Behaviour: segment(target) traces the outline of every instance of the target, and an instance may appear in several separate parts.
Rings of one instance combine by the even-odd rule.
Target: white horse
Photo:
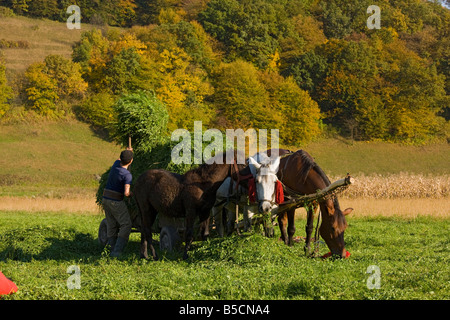
[[[248,190],[240,185],[236,188],[236,182],[229,177],[225,180],[216,192],[216,202],[212,210],[212,216],[215,220],[216,227],[220,237],[224,235],[224,227],[222,221],[222,213],[225,208],[227,212],[227,231],[231,233],[233,221],[236,221],[236,203],[240,206],[244,207],[244,229],[247,230],[251,227],[251,219],[257,210],[261,213],[268,214],[277,206],[276,201],[276,190],[275,185],[278,180],[276,174],[278,171],[280,160],[279,156],[273,160],[264,153],[259,153],[247,159],[247,161],[255,183],[255,203],[249,203]]]

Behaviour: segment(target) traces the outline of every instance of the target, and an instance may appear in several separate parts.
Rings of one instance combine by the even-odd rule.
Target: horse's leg
[[[201,214],[203,215],[199,218],[202,222],[200,224],[200,232],[202,239],[202,241],[206,241],[208,239],[209,235],[209,225],[210,221],[209,210],[208,212]]]
[[[227,236],[230,236],[233,232],[235,230],[234,225],[235,219],[235,215],[233,211],[232,211],[234,208],[234,204],[233,206],[231,202],[229,205],[225,206],[224,207],[224,215],[226,218],[226,230]]]
[[[221,236],[221,239],[224,235],[224,231],[223,214],[222,215],[223,209],[223,205],[218,205],[220,206],[214,206],[211,211],[211,214],[214,220],[215,226],[216,226],[216,230],[220,238]]]
[[[144,204],[140,204],[139,198],[135,197],[136,202],[138,210],[140,214],[141,224],[140,229],[141,227],[141,238],[140,257],[148,260],[147,243],[146,230],[148,229],[147,227],[147,223],[148,219],[144,217],[148,214],[148,211],[146,207],[144,207]]]
[[[287,217],[287,213],[285,212],[283,213],[278,215],[278,221],[281,234],[281,239],[287,246],[288,244],[288,239],[286,227],[288,219]]]
[[[253,229],[253,225],[257,220],[252,218],[255,216],[255,210],[257,213],[258,208],[254,205],[249,205],[244,207],[244,220],[246,215],[247,219],[248,227],[248,231],[252,231]]]
[[[291,246],[294,244],[293,239],[293,235],[294,235],[296,230],[295,227],[295,209],[294,209],[287,212],[288,232],[288,239],[287,243],[290,247]]]
[[[140,254],[141,258],[149,259],[148,254],[148,247],[150,247],[152,254],[153,259],[156,260],[158,259],[154,248],[152,242],[152,233],[151,229],[156,217],[156,210],[149,204],[138,204],[139,211],[141,212],[141,245]]]
[[[314,212],[316,211],[317,207],[318,206],[314,206],[307,208],[307,221],[305,229],[306,233],[306,234],[305,248],[304,249],[307,256],[311,255],[311,250],[310,246],[311,240],[311,236],[313,232],[314,222]]]
[[[146,237],[144,231],[143,232],[144,228],[145,227],[141,226],[141,240],[140,253],[140,257],[144,259],[148,259],[147,244]]]
[[[185,249],[184,251],[183,258],[185,261],[188,257],[188,252],[190,248],[191,244],[193,240],[194,225],[195,215],[195,210],[190,209],[192,210],[187,210],[185,221]]]
[[[249,216],[249,210],[247,205],[244,205],[243,208],[243,216],[244,228],[244,232],[251,231],[251,218]]]

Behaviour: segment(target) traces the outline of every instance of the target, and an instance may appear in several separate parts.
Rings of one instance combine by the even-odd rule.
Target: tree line
[[[136,0],[80,1],[54,0],[2,0],[0,5],[8,7],[18,14],[64,21],[69,16],[64,12],[68,5],[77,4],[81,7],[82,22],[92,22],[100,26],[83,33],[81,39],[74,47],[71,59],[49,55],[43,62],[32,65],[26,70],[23,91],[28,107],[42,114],[56,116],[61,115],[61,106],[70,101],[78,115],[95,126],[107,129],[113,136],[118,120],[116,104],[120,97],[140,92],[148,92],[166,106],[169,117],[167,127],[169,131],[179,128],[192,129],[194,120],[201,120],[205,127],[226,128],[279,128],[281,143],[288,145],[298,145],[313,139],[325,131],[336,132],[354,139],[417,142],[449,138],[450,76],[450,12],[437,1],[407,0],[197,0],[159,0],[151,2]],[[0,64],[0,116],[7,111],[7,101],[12,97],[4,76],[4,65]],[[381,9],[381,29],[367,29],[367,8],[375,4]]]

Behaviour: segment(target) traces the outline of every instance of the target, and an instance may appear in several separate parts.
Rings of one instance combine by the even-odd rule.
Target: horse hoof
[[[148,260],[148,255],[144,254],[141,253],[140,256],[141,260],[142,259]]]

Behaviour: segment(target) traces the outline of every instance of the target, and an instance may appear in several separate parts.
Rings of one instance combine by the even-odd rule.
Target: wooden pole
[[[322,199],[332,192],[337,188],[353,184],[356,181],[348,174],[347,177],[334,182],[327,187],[323,189],[319,190],[315,193],[306,195],[291,195],[291,199],[285,202],[278,207],[271,212],[276,215],[287,211],[292,208],[297,208],[302,207],[305,202],[316,201]]]

